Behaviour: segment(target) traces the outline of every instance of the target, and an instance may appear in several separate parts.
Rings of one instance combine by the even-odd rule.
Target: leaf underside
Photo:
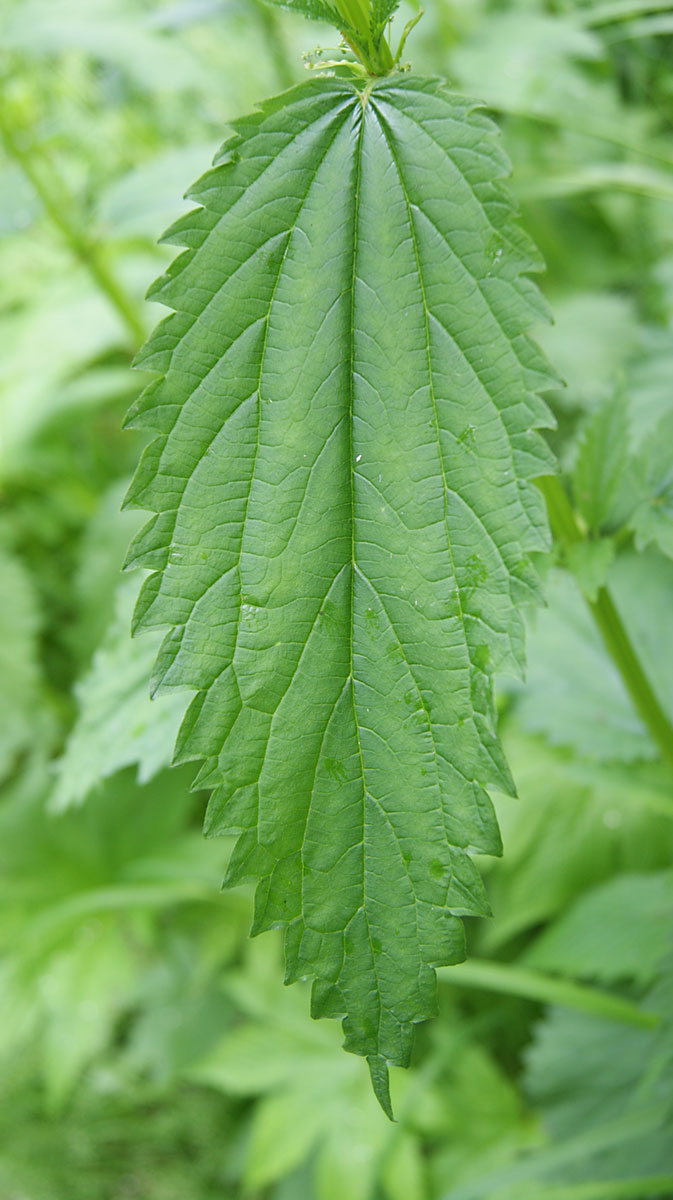
[[[500,853],[499,833],[486,787],[512,791],[511,778],[495,733],[492,677],[496,668],[521,672],[523,652],[522,607],[537,598],[538,584],[529,556],[549,545],[543,501],[531,479],[552,470],[549,452],[535,428],[551,423],[538,390],[551,385],[546,362],[524,332],[545,310],[525,272],[539,266],[499,181],[509,168],[487,117],[438,82],[405,76],[374,84],[366,100],[349,80],[311,80],[238,123],[216,164],[189,193],[201,205],[171,228],[166,239],[187,248],[150,292],[174,312],[159,325],[137,361],[159,375],[133,407],[129,421],[157,434],[145,452],[127,502],[157,514],[132,544],[128,563],[153,569],[137,602],[136,628],[170,627],[156,664],[155,687],[196,689],[179,736],[175,762],[204,759],[197,785],[213,787],[206,831],[239,834],[227,881],[257,880],[253,933],[281,925],[286,931],[287,980],[313,976],[312,1015],[344,1018],[345,1048],[368,1057],[379,1096],[386,1102],[385,1062],[408,1063],[413,1024],[434,1013],[436,965],[455,963],[465,955],[461,915],[484,915],[489,907],[470,853]]]

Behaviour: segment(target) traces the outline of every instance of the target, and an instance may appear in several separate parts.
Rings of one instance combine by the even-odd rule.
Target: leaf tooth
[[[258,846],[255,852],[256,862],[264,862],[263,878],[258,883],[255,893],[254,915],[251,930],[253,936],[272,929],[284,928],[300,915],[301,897],[294,884],[297,864],[299,857],[298,853],[287,859],[278,859],[264,847]]]
[[[122,569],[128,570],[142,567],[156,571],[160,571],[167,565],[173,524],[173,513],[169,510],[155,515],[135,536],[130,544]]]
[[[227,182],[226,176],[231,167],[239,159],[233,147],[228,153],[226,157],[218,155],[218,162],[197,179],[185,194],[185,200],[194,201],[209,213],[209,219],[212,225],[216,219],[218,214],[209,207],[209,199],[220,194]]]
[[[185,625],[176,625],[166,633],[158,653],[150,681],[150,688],[152,699],[169,690],[177,688],[187,688],[191,686],[187,677],[171,678],[171,669],[185,635]],[[155,609],[160,606],[160,597],[155,603]]]
[[[491,916],[492,912],[480,874],[469,855],[461,851],[451,849],[451,874],[447,894],[447,907],[454,916]]]
[[[193,263],[196,253],[196,249],[188,248],[176,257],[164,273],[155,279],[146,292],[146,300],[160,302],[165,306],[175,310],[179,308],[184,310],[184,292],[179,288],[180,277]]]
[[[186,713],[178,736],[176,748],[176,762],[192,761],[200,757],[216,759],[225,744],[241,708],[241,700],[232,667],[228,665],[211,687],[197,693]]]
[[[519,276],[517,283],[518,290],[525,296],[533,322],[538,321],[542,324],[553,324],[553,314],[550,306],[546,298],[537,285],[526,273]],[[548,361],[538,345],[538,352],[547,362],[549,380],[554,383],[558,378],[555,368]],[[528,266],[527,273],[532,269]]]
[[[548,526],[546,505],[539,487],[530,479],[521,479],[519,483],[519,493],[527,520],[527,526],[520,539],[521,548],[526,556],[531,553],[548,552],[551,547],[551,534]]]
[[[335,110],[343,100],[352,101],[355,90],[351,81],[332,78],[320,80],[316,78],[300,82],[283,92],[260,103],[255,111],[228,122],[235,135],[225,142],[220,153],[243,151],[269,118],[282,111],[288,111],[294,116],[294,123],[311,123],[314,118],[326,110]],[[340,102],[335,101],[335,96],[340,96]]]
[[[539,572],[528,557],[522,557],[513,570],[512,579],[512,601],[519,609],[525,606],[531,609],[544,603],[544,594]],[[523,663],[521,677],[523,677]],[[540,490],[535,488],[536,492]]]
[[[193,209],[172,223],[165,231],[159,240],[159,244],[175,245],[194,251],[201,248],[213,228],[217,217],[205,207],[201,206]]]
[[[137,508],[157,512],[163,507],[165,493],[162,485],[159,481],[158,471],[167,439],[164,435],[152,440],[144,449],[135,475],[124,498],[123,508]]]
[[[313,1019],[328,1018],[335,1019],[344,1018],[346,1007],[343,995],[339,988],[331,981],[323,977],[317,976],[313,980],[311,992],[311,1015]],[[287,982],[293,982],[305,976],[308,969],[307,961],[301,961],[298,956],[297,962],[293,969],[286,974]]]
[[[534,479],[539,477],[556,473],[557,467],[555,456],[546,442],[533,430],[528,429],[517,433],[512,436],[512,443],[514,451],[514,461],[519,474],[522,479]]]
[[[192,315],[182,312],[174,312],[161,320],[145,343],[136,354],[132,364],[134,368],[141,368],[164,376],[168,373],[175,348],[195,321]]]
[[[137,599],[132,621],[132,635],[156,628],[156,624],[152,621],[152,609],[160,590],[161,584],[161,575],[158,571],[144,580]]]
[[[255,914],[259,902],[263,905],[264,893],[264,885],[268,880],[268,872],[273,868],[273,861],[258,841],[256,831],[250,830],[239,835],[231,855],[223,884],[227,888],[244,883],[257,882],[262,877],[255,890]],[[256,916],[250,929],[253,936],[267,928],[266,926],[256,926]]]
[[[220,794],[218,802],[222,810],[226,806],[227,820],[228,824],[234,833],[244,833],[251,829],[257,832],[257,819],[260,801],[259,790],[259,783],[257,779],[245,777],[234,784],[226,782],[218,790]]]
[[[510,280],[503,275],[494,275],[481,280],[481,290],[497,320],[510,342],[515,343],[519,337],[527,331],[534,322],[547,323],[547,312],[546,307],[538,303],[535,297],[540,294],[536,290],[530,291],[520,276]]]
[[[171,631],[183,628],[188,615],[188,604],[180,594],[172,595],[169,589],[163,588],[164,572],[155,572],[146,579],[141,587],[133,620],[133,633],[142,632],[152,629],[165,629]],[[168,647],[175,639],[170,637],[170,631],[165,639],[166,648],[164,654],[167,660],[170,653]],[[196,685],[185,677],[182,681],[185,687],[194,688]],[[154,679],[155,687],[159,681],[155,674]],[[179,686],[175,679],[170,686]]]
[[[531,424],[538,429],[547,428],[556,429],[556,419],[549,405],[540,393],[564,386],[561,377],[553,371],[545,354],[526,332],[518,336],[515,341],[516,351],[524,373],[524,380],[527,386],[526,403],[531,415]]]
[[[285,932],[284,943],[284,984],[290,984],[306,977],[304,962],[301,955],[301,946],[305,931],[305,923],[302,915],[288,922]]]
[[[218,786],[221,782],[221,774],[216,756],[214,756],[205,760],[201,768],[194,779],[193,790],[203,790],[214,789],[208,803],[204,824],[204,834],[208,837],[235,831],[224,827],[221,822],[217,823],[215,819],[215,815],[225,790]]]
[[[480,713],[475,713],[475,722],[480,734],[480,765],[484,784],[495,788],[504,794],[516,798],[516,787],[500,741],[488,722]],[[502,845],[498,836],[499,849],[489,852],[497,854],[502,853]]]
[[[493,803],[487,791],[478,782],[472,781],[472,806],[473,816],[470,840],[463,848],[466,853],[475,854],[486,854],[498,857],[502,852],[502,841]]]
[[[177,736],[176,743],[172,759],[171,766],[176,766],[206,758],[214,752],[208,749],[210,740],[206,746],[196,738],[196,730],[209,693],[205,689],[196,693],[185,713]]]
[[[151,381],[143,390],[128,411],[124,423],[124,429],[137,428],[150,429],[160,433],[168,433],[175,419],[166,400],[165,377],[161,377]],[[169,420],[172,415],[173,419]]]

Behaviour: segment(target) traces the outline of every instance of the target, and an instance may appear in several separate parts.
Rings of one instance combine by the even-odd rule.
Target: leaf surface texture
[[[525,273],[538,265],[499,181],[508,168],[489,119],[437,81],[406,77],[375,83],[366,100],[349,81],[314,79],[235,125],[235,136],[190,194],[201,206],[173,226],[167,237],[187,249],[153,288],[154,297],[175,311],[159,325],[138,361],[158,375],[132,410],[131,421],[157,433],[142,461],[128,501],[158,514],[134,541],[128,563],[151,568],[135,613],[138,629],[169,628],[155,670],[155,687],[196,690],[179,736],[176,760],[204,759],[200,785],[214,787],[206,829],[240,834],[228,878],[257,880],[254,932],[284,926],[288,980],[313,976],[313,1014],[345,1017],[346,1048],[368,1056],[377,1091],[385,1099],[385,1062],[407,1063],[413,1024],[434,1012],[434,966],[459,961],[465,952],[460,914],[484,915],[489,909],[471,852],[498,854],[501,843],[487,787],[512,791],[511,778],[495,732],[492,680],[495,669],[522,670],[522,607],[537,598],[538,583],[529,555],[548,546],[542,499],[531,479],[551,470],[550,455],[535,427],[550,423],[538,390],[549,385],[546,363],[525,332],[545,311]]]

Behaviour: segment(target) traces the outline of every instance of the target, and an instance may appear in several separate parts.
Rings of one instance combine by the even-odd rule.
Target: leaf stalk
[[[657,1028],[661,1018],[655,1013],[642,1009],[630,1001],[606,991],[513,964],[471,958],[466,962],[450,967],[439,969],[438,974],[440,981],[459,986],[482,989],[519,997],[535,1002],[551,1004],[641,1028]]]
[[[382,28],[377,29],[372,19],[370,0],[335,0],[336,9],[344,24],[340,26],[344,39],[369,74],[373,76],[385,76],[395,69],[396,60],[393,56]]]

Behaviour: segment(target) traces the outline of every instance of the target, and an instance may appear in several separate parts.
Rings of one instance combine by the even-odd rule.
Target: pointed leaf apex
[[[390,1090],[389,1070],[387,1061],[379,1055],[370,1055],[367,1059],[374,1093],[383,1111],[391,1122],[395,1121],[392,1105]]]

